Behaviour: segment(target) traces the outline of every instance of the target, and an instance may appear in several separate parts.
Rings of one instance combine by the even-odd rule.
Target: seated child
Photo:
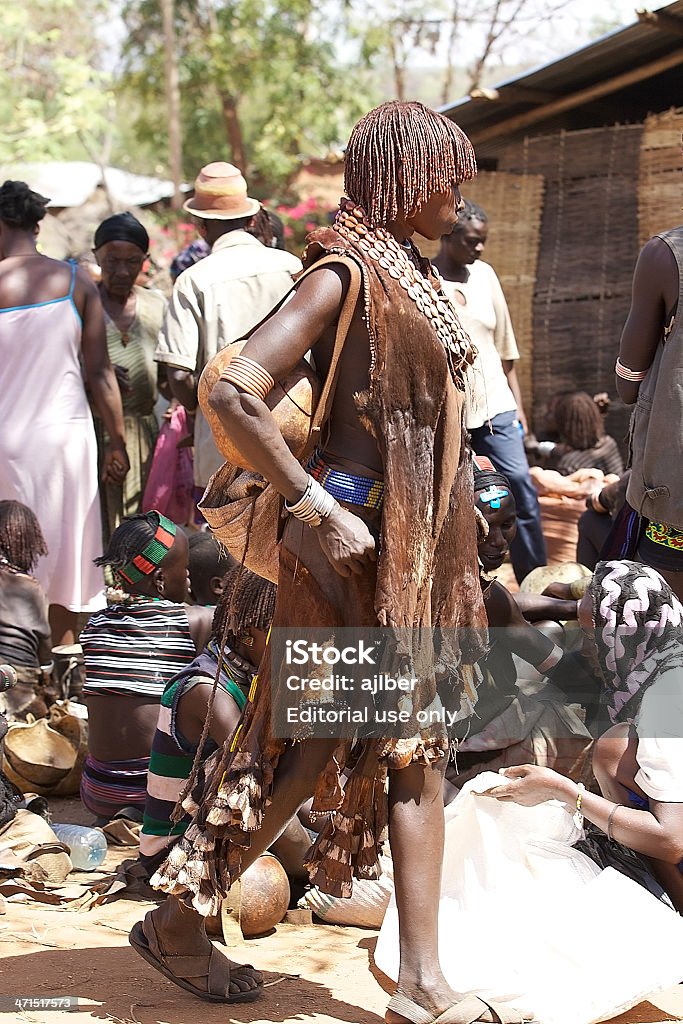
[[[221,547],[209,531],[196,531],[189,536],[189,555],[190,593],[194,603],[201,606],[215,606],[220,598],[223,587],[223,577],[234,560]]]
[[[201,755],[201,763],[222,746],[237,727],[254,676],[263,654],[275,604],[276,586],[239,565],[227,555],[232,564],[222,581],[222,594],[215,613],[211,639],[202,653],[168,682],[162,696],[148,774],[147,795],[140,845],[140,860],[149,878],[165,858],[176,839],[184,833],[190,819],[187,815],[174,824],[172,812],[190,777],[207,718],[208,730]],[[296,817],[271,849],[281,861],[290,877],[308,880],[303,868],[303,857],[310,847],[312,838]]]
[[[84,654],[86,681],[82,692],[89,711],[89,752],[81,782],[81,797],[86,807],[99,819],[109,820],[124,808],[137,808],[140,818],[145,802],[147,767],[161,696],[167,681],[201,651],[211,631],[211,609],[188,605],[188,542],[182,530],[158,512],[154,511],[126,518],[114,532],[105,553],[96,563],[110,567],[125,595],[124,599],[91,616],[80,638]]]
[[[27,506],[16,501],[0,500],[0,663],[13,665],[18,677],[17,685],[4,698],[10,718],[24,717],[29,711],[39,718],[47,713],[47,703],[42,696],[42,685],[50,671],[51,649],[47,599],[42,587],[31,573],[39,558],[47,554],[47,548],[36,516]]]

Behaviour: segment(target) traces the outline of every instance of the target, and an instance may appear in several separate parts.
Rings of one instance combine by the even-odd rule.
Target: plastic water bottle
[[[107,849],[107,840],[101,829],[71,824],[50,824],[59,841],[70,847],[70,855],[74,868],[81,870],[93,870],[100,866],[104,861]]]

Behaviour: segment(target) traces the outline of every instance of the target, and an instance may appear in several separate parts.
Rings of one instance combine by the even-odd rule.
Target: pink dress
[[[39,521],[50,553],[39,561],[36,573],[51,602],[75,611],[93,611],[105,606],[103,572],[92,563],[102,552],[96,438],[80,365],[81,339],[81,319],[73,300],[75,269],[74,265],[69,293],[61,298],[37,304],[0,309],[0,365],[3,371],[0,392],[0,498],[17,500],[32,508]]]

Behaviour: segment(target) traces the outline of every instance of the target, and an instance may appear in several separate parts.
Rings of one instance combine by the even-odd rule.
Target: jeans
[[[491,419],[491,430],[488,423],[470,431],[473,451],[478,455],[487,456],[497,470],[506,475],[509,480],[517,509],[517,534],[510,548],[511,559],[517,581],[521,582],[532,569],[548,563],[536,490],[530,477],[528,463],[515,411],[500,413]]]

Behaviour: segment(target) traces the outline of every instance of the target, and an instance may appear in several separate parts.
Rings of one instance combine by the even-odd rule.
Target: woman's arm
[[[683,859],[683,804],[650,802],[650,810],[641,810],[618,804],[594,793],[582,791],[581,814],[607,834],[609,823],[611,836],[624,845],[646,856],[675,865]],[[530,765],[521,765],[500,770],[506,781],[488,791],[486,795],[505,801],[511,801],[526,806],[533,806],[551,799],[562,800],[571,809],[575,809],[580,790],[578,784],[551,769]]]
[[[185,605],[191,636],[197,653],[201,652],[209,641],[211,637],[214,608],[195,605]]]
[[[282,379],[338,319],[349,280],[348,271],[341,265],[339,271],[323,268],[304,279],[291,300],[261,326],[250,338],[240,354],[264,368],[275,381]],[[255,470],[271,483],[288,502],[295,503],[305,494],[309,476],[286,445],[275,420],[265,402],[224,380],[219,380],[212,390],[209,400],[235,445]],[[315,529],[322,549],[334,568],[343,576],[362,572],[364,562],[375,559],[375,545],[371,534],[362,520],[337,504],[329,516]]]
[[[658,343],[662,337],[667,313],[667,295],[678,294],[678,270],[672,251],[664,241],[656,237],[649,240],[641,251],[634,271],[631,306],[621,337],[619,353],[619,361],[631,371],[638,372],[646,371],[652,364]],[[631,405],[636,402],[641,382],[625,380],[617,375],[616,381],[617,391],[625,404]]]
[[[102,420],[110,440],[104,452],[102,478],[105,483],[122,483],[130,466],[125,446],[125,437],[121,396],[115,373],[111,364],[107,348],[104,318],[99,291],[82,270],[77,273],[77,301],[82,320],[82,349],[85,375],[95,407]]]

